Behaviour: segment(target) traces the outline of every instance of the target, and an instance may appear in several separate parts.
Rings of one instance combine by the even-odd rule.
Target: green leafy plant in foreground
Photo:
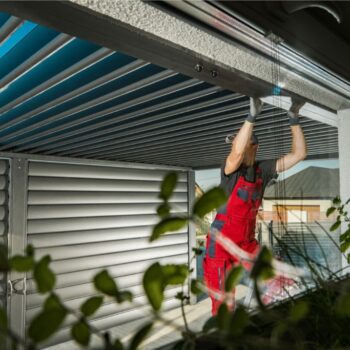
[[[24,255],[8,258],[6,247],[0,244],[0,268],[4,273],[13,270],[25,273],[32,273],[38,292],[46,297],[41,310],[28,325],[28,342],[21,339],[9,328],[5,311],[0,308],[0,335],[8,337],[9,348],[15,349],[20,346],[25,349],[35,349],[57,332],[69,315],[74,316],[75,320],[70,329],[72,339],[82,346],[90,348],[93,335],[100,338],[100,349],[111,350],[136,350],[151,331],[156,320],[172,326],[181,332],[183,338],[174,345],[174,349],[316,349],[341,348],[350,344],[349,334],[350,304],[350,285],[348,279],[335,278],[335,281],[326,281],[297,299],[290,297],[284,302],[269,308],[265,307],[260,298],[260,283],[274,275],[271,252],[264,246],[251,268],[250,276],[253,281],[256,298],[260,312],[252,313],[241,305],[236,306],[234,313],[230,311],[229,296],[222,304],[217,315],[209,318],[199,333],[191,330],[186,319],[185,306],[190,299],[190,293],[195,295],[203,292],[201,282],[194,279],[189,281],[192,271],[187,264],[171,264],[163,265],[157,262],[149,266],[143,277],[144,292],[151,308],[150,318],[133,336],[127,345],[122,343],[120,339],[112,339],[110,332],[101,332],[91,325],[90,318],[98,313],[105,302],[113,301],[118,304],[131,301],[137,306],[130,291],[120,289],[115,279],[105,269],[96,274],[92,280],[97,294],[83,302],[77,310],[71,309],[64,304],[54,290],[56,280],[55,273],[50,269],[51,257],[47,256],[36,259],[33,246],[28,246]],[[162,201],[156,210],[161,220],[154,228],[150,238],[151,243],[169,232],[175,232],[190,224],[197,222],[208,213],[226,203],[226,197],[221,188],[214,188],[206,193],[194,203],[190,214],[178,212],[169,202],[177,184],[177,175],[171,172],[163,180],[159,196]],[[162,318],[162,308],[165,298],[165,292],[168,286],[182,286],[182,291],[177,293],[176,297],[180,302],[184,323],[184,328]],[[226,276],[224,292],[228,294],[238,284],[243,272],[243,266],[235,266]],[[333,225],[333,229],[339,228],[341,218],[348,222],[347,213],[339,200],[335,199],[333,208],[327,214],[338,211],[337,225]],[[342,250],[345,251],[350,236],[347,230],[341,237]],[[197,255],[202,253],[202,249],[194,248],[193,252]],[[185,291],[188,284],[190,291]]]
[[[343,254],[350,250],[350,219],[346,207],[350,202],[350,198],[343,204],[339,196],[333,199],[333,205],[327,211],[327,217],[334,213],[338,213],[335,223],[331,226],[330,231],[334,231],[338,229],[341,225],[342,221],[347,225],[346,231],[342,233],[339,238],[340,242],[340,249]],[[347,260],[350,265],[350,251],[347,255]]]
[[[63,324],[69,315],[75,316],[76,321],[72,324],[70,332],[72,339],[82,346],[86,347],[90,345],[92,334],[96,335],[102,340],[102,349],[111,350],[136,349],[150,332],[155,320],[162,320],[160,313],[164,298],[165,289],[169,286],[175,285],[184,286],[189,276],[189,269],[187,265],[181,264],[172,264],[162,265],[157,262],[151,265],[146,271],[143,278],[143,285],[145,294],[153,311],[153,319],[135,333],[128,347],[118,339],[112,339],[108,332],[103,333],[93,327],[89,321],[90,317],[97,313],[105,301],[112,300],[118,304],[133,301],[132,292],[125,290],[120,290],[115,280],[107,270],[102,270],[93,277],[93,284],[96,290],[96,295],[84,301],[77,310],[71,309],[65,305],[54,291],[56,280],[55,274],[50,267],[51,259],[49,255],[36,259],[34,248],[29,244],[24,255],[17,255],[9,259],[6,245],[0,244],[0,270],[6,273],[12,270],[24,273],[31,273],[36,284],[37,292],[45,296],[41,311],[33,319],[28,326],[27,341],[22,340],[9,328],[5,311],[0,308],[0,335],[9,338],[1,344],[7,344],[12,350],[20,346],[27,349],[34,349],[54,335]],[[169,173],[162,182],[159,196],[163,201],[156,210],[162,220],[155,226],[149,241],[154,241],[167,232],[176,231],[187,225],[192,218],[187,215],[171,215],[169,200],[172,195],[177,183],[177,173]],[[192,215],[205,215],[206,211],[212,210],[213,204],[209,206],[202,200],[197,203]],[[220,188],[209,193],[210,198],[214,198],[215,204],[222,205],[225,198]],[[181,292],[175,297],[181,301],[182,309],[190,297]],[[219,195],[215,200],[215,193]]]

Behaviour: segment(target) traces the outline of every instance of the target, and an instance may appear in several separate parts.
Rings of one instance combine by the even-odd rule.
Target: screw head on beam
[[[202,65],[199,63],[197,63],[194,68],[196,68],[194,69],[198,72],[201,72],[203,69],[203,65]]]

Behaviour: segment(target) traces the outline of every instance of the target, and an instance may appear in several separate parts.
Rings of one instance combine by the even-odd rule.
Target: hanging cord
[[[271,74],[273,86],[273,94],[274,104],[277,108],[274,109],[274,114],[273,123],[275,127],[273,135],[274,151],[273,153],[276,159],[283,157],[287,150],[285,146],[285,138],[284,131],[286,123],[286,119],[284,115],[280,116],[279,113],[282,104],[281,95],[283,84],[281,77],[280,62],[280,53],[279,46],[281,42],[280,38],[279,38],[272,33],[269,34],[272,55]],[[286,201],[285,202],[286,194],[284,175],[283,171],[279,176],[279,181],[276,182],[274,187],[275,191],[276,205],[276,209],[278,217],[276,225],[277,227],[277,236],[282,236],[286,228],[284,222],[287,218]]]

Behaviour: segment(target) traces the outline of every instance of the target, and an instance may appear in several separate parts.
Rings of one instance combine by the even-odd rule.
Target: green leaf
[[[27,256],[32,257],[34,257],[34,247],[30,244],[28,244],[26,248],[26,252]]]
[[[350,240],[348,240],[344,241],[342,244],[341,242],[340,249],[342,253],[343,253],[347,251],[350,247]]]
[[[104,349],[108,350],[113,349],[113,346],[112,346],[110,333],[107,331],[102,334],[104,341]]]
[[[39,262],[35,264],[33,275],[34,278],[36,282],[38,291],[40,293],[45,293],[50,291],[54,288],[56,280],[56,279],[55,275],[49,267],[49,263],[51,262],[51,258],[49,255],[45,255]]]
[[[267,247],[263,246],[251,271],[251,278],[253,279],[260,280],[264,280],[272,278],[275,274],[273,268],[271,264],[272,262],[272,254],[268,249]]]
[[[195,215],[201,218],[202,218],[213,210],[225,204],[227,200],[227,197],[224,191],[221,187],[214,187],[208,191],[202,196],[197,200],[193,207],[193,215]]]
[[[218,316],[212,316],[207,320],[203,326],[203,329],[202,329],[204,333],[208,333],[210,330],[214,329],[218,329]]]
[[[6,311],[2,308],[0,306],[0,329],[7,329],[7,318]],[[0,334],[2,333],[0,330]]]
[[[227,307],[226,303],[222,303],[219,307],[217,315],[218,317],[218,325],[219,329],[223,330],[227,330],[229,328],[230,322],[230,314]]]
[[[170,208],[171,209],[168,203],[163,203],[159,205],[157,209],[157,212],[160,217],[164,218],[168,216],[170,212]]]
[[[167,200],[170,198],[176,186],[178,177],[177,174],[178,173],[172,172],[170,173],[168,173],[163,180],[161,185],[160,198],[166,201]]]
[[[186,279],[188,274],[188,270],[187,265],[183,264],[170,264],[162,266],[158,263],[153,263],[146,271],[143,277],[143,284],[146,295],[148,299],[154,310],[158,311],[160,308],[164,298],[164,291],[167,285],[174,285],[183,284]]]
[[[183,264],[170,264],[162,266],[161,267],[164,278],[163,283],[166,285],[174,285],[183,284],[187,277],[188,273],[187,265]]]
[[[185,294],[181,291],[182,292],[178,292],[175,296],[176,299],[181,300],[185,299]]]
[[[125,291],[119,292],[119,290],[116,296],[116,300],[118,303],[122,303],[126,301],[132,302],[133,296],[131,292],[129,291]]]
[[[35,264],[35,262],[32,256],[24,256],[16,255],[10,259],[10,264],[11,268],[17,271],[23,272],[27,272],[32,270]]]
[[[346,205],[350,203],[350,198],[346,201]]]
[[[56,294],[52,293],[51,293],[45,301],[43,305],[43,309],[46,311],[49,311],[55,309],[65,309],[65,308],[62,304],[59,298]]]
[[[337,230],[341,223],[341,222],[342,221],[338,220],[330,227],[330,231],[334,231]]]
[[[350,263],[350,252],[347,256],[347,261],[349,265]]]
[[[66,310],[59,308],[55,308],[57,309],[44,310],[32,320],[31,324],[29,325],[28,334],[31,339],[36,342],[40,342],[47,339],[55,333],[59,328],[62,324],[67,314]]]
[[[179,230],[185,226],[186,224],[187,226],[188,221],[186,218],[174,217],[170,217],[164,219],[155,226],[153,230],[152,234],[150,238],[150,242],[151,242],[157,239],[163,234],[167,232],[170,232]]]
[[[158,311],[162,304],[164,297],[164,293],[163,274],[161,266],[157,261],[149,267],[146,271],[143,277],[143,286],[147,297],[150,303],[154,310]]]
[[[0,271],[8,271],[10,268],[10,263],[8,257],[8,250],[6,245],[2,244],[0,244]]]
[[[103,297],[101,296],[95,296],[97,297],[92,297],[87,300],[81,305],[80,309],[84,316],[87,317],[88,317],[94,314],[101,306],[103,302]]]
[[[116,296],[118,291],[117,286],[114,280],[109,274],[107,270],[103,270],[96,275],[95,276],[93,280],[95,288],[99,291],[107,295],[112,296]]]
[[[336,209],[335,207],[331,207],[327,209],[326,215],[327,217],[331,215]]]
[[[243,306],[238,306],[235,311],[231,318],[229,327],[230,333],[231,334],[235,336],[237,336],[243,333],[244,329],[249,325],[250,321],[249,315]]]
[[[346,230],[343,234],[340,235],[339,240],[340,242],[347,241],[345,240],[350,239],[350,229]]]
[[[337,205],[341,204],[341,200],[339,196],[335,197],[333,200],[333,204]]]
[[[192,248],[192,251],[196,254],[194,255],[198,255],[198,256],[203,254],[203,250],[200,248]]]
[[[89,329],[85,322],[81,321],[79,321],[73,325],[71,329],[71,335],[74,340],[81,345],[86,346],[89,344],[91,334]]]
[[[198,281],[194,279],[192,279],[191,282],[191,293],[197,295],[203,293],[201,289],[198,286]]]
[[[123,350],[124,348],[124,347],[121,341],[119,340],[121,339],[116,339],[113,344],[113,345],[112,349],[115,350]]]
[[[149,323],[148,323],[145,325],[140,329],[137,332],[133,337],[130,344],[129,349],[130,350],[136,350],[148,335],[153,325],[153,322]]]
[[[225,291],[228,292],[232,291],[232,290],[237,284],[240,280],[244,272],[244,270],[243,266],[239,265],[239,266],[232,268],[226,278],[225,283]]]
[[[292,322],[296,323],[305,318],[309,312],[309,305],[307,302],[303,301],[300,301],[298,302],[292,306],[290,312],[289,317]]]

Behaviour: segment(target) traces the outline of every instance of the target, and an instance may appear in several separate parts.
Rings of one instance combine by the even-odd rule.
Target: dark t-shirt
[[[234,172],[228,175],[224,174],[225,163],[221,168],[221,186],[225,191],[228,197],[230,195],[234,187],[238,180],[239,176],[243,175],[243,177],[246,173],[247,168],[243,164]],[[256,165],[261,169],[263,182],[263,192],[268,184],[273,178],[277,176],[276,169],[276,159],[271,160],[257,161]]]

